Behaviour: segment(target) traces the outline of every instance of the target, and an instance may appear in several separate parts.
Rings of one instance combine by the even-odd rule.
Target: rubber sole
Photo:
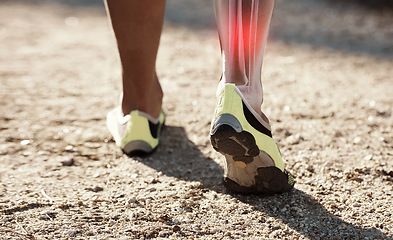
[[[125,145],[125,146],[122,150],[124,153],[130,157],[137,156],[142,156],[140,157],[146,156],[152,153],[157,148],[152,148],[149,144],[143,141],[132,141]]]
[[[268,194],[279,193],[291,190],[293,188],[293,184],[288,184],[288,174],[286,171],[282,172],[279,168],[275,167],[273,159],[265,152],[260,151],[252,134],[246,131],[238,132],[228,124],[221,124],[212,133],[210,137],[213,148],[225,156],[225,162],[223,183],[226,188],[232,192],[249,193],[257,193]]]

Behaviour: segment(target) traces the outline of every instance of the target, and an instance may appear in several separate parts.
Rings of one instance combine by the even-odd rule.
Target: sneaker
[[[249,105],[237,87],[233,84],[226,83],[223,87],[219,88],[217,94],[218,100],[214,117],[212,121],[210,135],[213,148],[225,156],[225,162],[223,182],[227,189],[234,192],[249,193],[278,193],[288,191],[294,187],[294,178],[284,169],[284,165],[280,151],[275,141],[272,137],[270,125],[259,116]]]
[[[155,119],[148,114],[138,110],[131,111],[131,113],[125,116],[123,116],[121,108],[118,107],[107,114],[107,126],[115,141],[117,146],[121,148],[123,152],[128,155],[141,154],[147,154],[153,152],[156,148],[158,146],[161,129],[165,120],[165,115],[162,109],[159,118]]]

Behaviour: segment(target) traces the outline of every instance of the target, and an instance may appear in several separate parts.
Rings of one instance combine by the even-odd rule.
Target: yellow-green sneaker
[[[124,117],[119,106],[107,114],[107,126],[109,131],[112,135],[116,143],[122,150],[122,151],[128,155],[141,154],[139,153],[145,154],[153,152],[159,144],[160,133],[165,120],[165,115],[162,109],[159,116],[156,120],[148,114],[138,110],[130,111],[132,112]]]
[[[225,156],[224,176],[223,181],[225,186],[230,190],[235,192],[250,193],[278,193],[288,191],[294,187],[294,178],[284,169],[284,165],[280,151],[275,141],[272,137],[270,125],[259,116],[251,107],[247,102],[237,87],[233,84],[226,83],[217,93],[218,100],[210,131],[211,142],[215,150],[221,153]]]

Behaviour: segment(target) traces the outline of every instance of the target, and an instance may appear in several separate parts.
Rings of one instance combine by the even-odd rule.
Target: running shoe
[[[125,116],[123,116],[121,108],[118,107],[107,114],[107,126],[115,141],[116,145],[120,147],[122,151],[128,155],[134,155],[147,154],[153,152],[159,144],[160,133],[165,120],[165,115],[162,109],[159,116],[156,120],[148,114],[138,110],[131,111],[131,113]]]
[[[292,189],[294,185],[294,178],[284,169],[284,165],[280,151],[275,141],[272,137],[270,125],[259,116],[249,105],[240,91],[234,84],[227,83],[217,90],[217,96],[218,100],[211,126],[210,137],[213,148],[225,156],[225,161],[223,182],[226,188],[233,192],[248,193],[264,193],[268,194],[284,192]]]

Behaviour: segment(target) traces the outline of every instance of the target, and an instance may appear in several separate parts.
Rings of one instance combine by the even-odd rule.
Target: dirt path
[[[289,171],[296,177],[296,188],[292,192],[274,196],[249,196],[228,193],[221,184],[221,158],[211,147],[207,137],[215,102],[215,92],[221,65],[210,0],[192,1],[169,1],[167,21],[162,39],[158,63],[159,74],[165,93],[164,108],[168,116],[160,147],[154,154],[146,158],[127,158],[117,149],[105,126],[105,114],[117,104],[120,85],[120,71],[114,40],[103,9],[95,6],[76,6],[1,2],[0,10],[0,239],[137,239],[142,238],[233,239],[392,239],[393,165],[393,56],[393,10],[379,8],[371,10],[340,1],[278,0],[263,73],[265,93],[264,110],[270,118]]]

